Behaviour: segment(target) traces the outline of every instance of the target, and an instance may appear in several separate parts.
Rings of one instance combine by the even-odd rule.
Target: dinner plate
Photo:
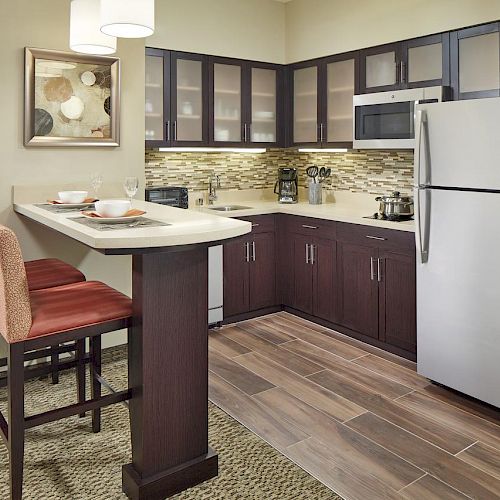
[[[86,218],[94,221],[98,223],[108,223],[106,224],[113,223],[123,223],[132,222],[142,218],[144,214],[140,215],[127,216],[111,218],[105,217],[96,217],[88,215],[82,213],[82,216]]]
[[[57,202],[58,203],[47,203],[50,205],[59,207],[64,208],[85,208],[94,204],[94,202],[79,203],[75,204],[68,203],[64,203],[59,200],[53,200]]]

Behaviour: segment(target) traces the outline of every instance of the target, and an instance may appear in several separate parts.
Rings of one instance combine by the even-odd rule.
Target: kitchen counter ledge
[[[354,205],[335,203],[326,203],[319,205],[311,205],[305,202],[294,204],[281,204],[277,202],[254,200],[238,200],[238,202],[216,203],[212,207],[231,205],[239,205],[251,207],[252,208],[225,212],[213,211],[210,206],[205,206],[194,209],[200,212],[216,214],[225,218],[230,218],[245,217],[257,215],[281,213],[292,215],[308,217],[369,226],[411,232],[415,232],[415,225],[414,220],[398,222],[365,218],[366,216],[370,215],[370,211],[365,208]]]

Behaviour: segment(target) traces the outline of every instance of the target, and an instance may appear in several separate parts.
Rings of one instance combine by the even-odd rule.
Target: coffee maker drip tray
[[[279,203],[284,204],[294,204],[298,202],[297,197],[295,196],[280,196],[279,201]]]

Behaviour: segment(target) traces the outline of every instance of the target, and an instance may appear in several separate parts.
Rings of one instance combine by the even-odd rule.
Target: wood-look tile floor
[[[284,312],[223,327],[209,334],[209,396],[212,401],[337,493],[347,499],[401,499],[438,500],[471,498],[490,500],[500,498],[500,412],[467,399],[433,384],[417,374],[415,364]]]

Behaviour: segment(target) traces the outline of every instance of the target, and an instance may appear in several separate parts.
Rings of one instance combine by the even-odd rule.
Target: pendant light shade
[[[123,38],[141,38],[149,36],[154,33],[154,0],[101,0],[101,31],[108,35]]]
[[[112,54],[116,51],[117,41],[115,37],[106,35],[100,31],[100,0],[71,0],[70,28],[70,47],[73,51],[81,53],[103,55]]]

